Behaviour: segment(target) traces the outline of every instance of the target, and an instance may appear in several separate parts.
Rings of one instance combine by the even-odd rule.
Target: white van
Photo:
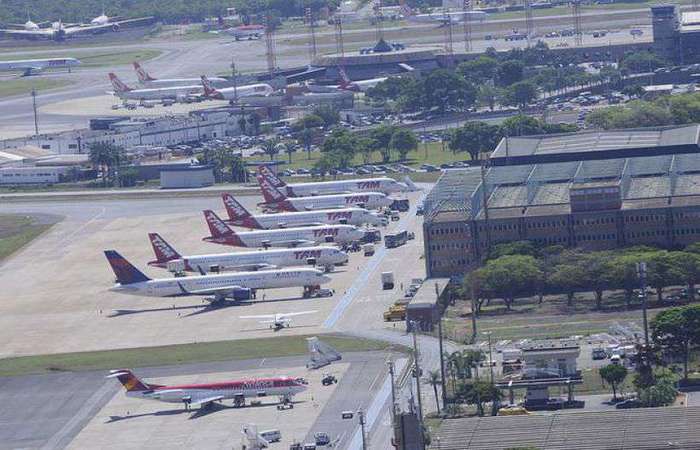
[[[272,443],[273,442],[277,442],[281,440],[281,433],[279,429],[272,429],[270,430],[266,430],[259,433],[260,436],[268,442]]]

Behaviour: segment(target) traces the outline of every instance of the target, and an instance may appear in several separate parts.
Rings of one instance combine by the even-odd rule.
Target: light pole
[[[490,378],[490,382],[493,386],[494,379],[493,368],[492,354],[491,335],[491,331],[487,331],[483,333],[488,336],[488,341],[489,360]]]
[[[355,413],[359,416],[358,417],[361,429],[362,447],[363,450],[367,450],[367,442],[365,434],[365,418],[363,410],[359,410]],[[352,411],[345,411],[341,413],[341,417],[343,420],[352,419],[354,415]]]
[[[392,423],[396,424],[395,423],[396,407],[395,380],[394,375],[394,362],[390,360],[386,363],[388,364],[391,384],[392,408],[391,406]]]
[[[445,371],[444,356],[443,343],[442,320],[442,310],[440,313],[438,324],[439,343],[440,361],[440,366],[441,384],[442,394],[443,412],[446,408],[447,404],[447,399],[445,382]],[[439,287],[437,283],[435,285],[436,299],[436,303],[439,303]]]
[[[644,331],[645,346],[648,347],[649,343],[648,328],[646,292],[646,275],[647,267],[645,262],[640,262],[636,264],[637,273],[640,283],[641,292],[640,296],[642,301],[643,327]]]
[[[36,96],[37,94],[35,88],[32,88],[31,93],[33,105],[33,113],[34,119],[35,135],[37,136],[39,135],[38,124],[37,109],[36,100]]]
[[[414,353],[415,363],[415,371],[414,375],[416,383],[417,394],[418,408],[418,419],[420,424],[422,425],[422,397],[420,385],[420,380],[421,372],[419,358],[420,358],[418,345],[417,344],[416,329],[418,324],[415,320],[410,322],[413,338]]]

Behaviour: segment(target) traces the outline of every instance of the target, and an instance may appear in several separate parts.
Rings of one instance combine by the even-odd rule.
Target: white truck
[[[362,246],[363,253],[366,258],[375,254],[375,248],[374,244],[370,243],[367,243]]]
[[[381,275],[382,289],[385,290],[390,290],[394,289],[394,276],[393,272],[382,272]]]

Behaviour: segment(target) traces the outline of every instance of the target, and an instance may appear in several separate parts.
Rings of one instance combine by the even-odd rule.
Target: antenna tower
[[[472,50],[472,36],[471,38],[472,30],[471,17],[470,12],[472,9],[472,5],[471,0],[464,0],[463,4],[464,22],[464,35],[465,51],[468,52]]]

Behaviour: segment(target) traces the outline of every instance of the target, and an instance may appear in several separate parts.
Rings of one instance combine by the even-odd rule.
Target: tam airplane
[[[307,86],[310,92],[319,93],[324,93],[341,91],[364,92],[382,82],[388,79],[388,77],[382,77],[362,80],[352,81],[342,67],[338,67],[338,71],[341,78],[340,84],[336,85],[324,85],[308,84]]]
[[[119,20],[106,16],[103,12],[100,16],[93,18],[89,23],[65,24],[61,21],[54,22],[48,27],[43,28],[37,24],[29,20],[17,29],[0,29],[0,34],[8,37],[26,39],[47,39],[60,41],[70,37],[74,37],[109,32],[118,32],[123,24],[133,26],[141,24],[146,25],[153,22],[154,17],[144,17],[131,19]]]
[[[207,77],[203,75],[201,77],[201,85],[203,88],[204,96],[207,98],[219,100],[236,100],[237,98],[252,97],[268,96],[274,92],[274,90],[270,85],[262,83],[218,89],[214,88]]]
[[[154,88],[138,89],[132,89],[123,82],[113,73],[109,73],[109,78],[114,90],[114,95],[123,100],[149,100],[178,99],[201,96],[203,90],[201,85],[181,86],[174,86]]]
[[[350,208],[308,211],[261,215],[253,215],[231,195],[223,192],[222,197],[229,219],[227,223],[254,229],[273,229],[304,226],[315,226],[333,224],[364,225],[362,224],[382,225],[382,219],[376,213],[360,208]]]
[[[201,82],[199,78],[160,79],[152,77],[138,62],[133,62],[133,66],[140,84],[146,87],[154,88],[161,87],[186,86],[199,86]],[[214,86],[227,86],[230,84],[226,79],[218,77],[209,78],[210,83]]]
[[[370,209],[377,209],[390,206],[394,201],[383,193],[375,192],[371,192],[331,195],[323,195],[304,197],[289,197],[285,194],[273,186],[268,179],[258,174],[256,178],[260,186],[265,201],[262,205],[272,209],[292,212],[338,208],[343,208],[353,206],[359,206]]]
[[[71,68],[72,68],[82,64],[77,58],[51,58],[49,59],[36,59],[26,60],[0,61],[0,71],[22,71],[24,76],[32,75],[47,69],[54,69],[67,68],[70,73]]]
[[[361,192],[378,192],[386,194],[398,192],[411,192],[420,190],[407,176],[404,183],[399,182],[391,178],[385,177],[333,181],[287,184],[279,178],[266,165],[260,165],[257,169],[257,174],[267,179],[273,187],[284,192],[290,197],[302,197],[318,195]]]
[[[260,39],[265,32],[265,25],[242,25],[237,27],[226,30],[227,33],[233,37],[237,41],[244,39],[252,40],[253,39]]]
[[[348,254],[334,247],[301,247],[293,249],[270,249],[263,251],[194,255],[181,255],[157,233],[149,233],[149,238],[155,254],[156,259],[147,263],[148,265],[162,268],[168,268],[168,263],[180,260],[183,270],[193,272],[208,272],[212,265],[224,270],[247,271],[267,270],[286,267],[307,265],[324,267],[329,269],[336,265],[341,265],[348,262]]]
[[[240,247],[295,247],[301,245],[312,245],[320,243],[347,243],[360,240],[365,234],[362,230],[350,225],[328,225],[269,230],[262,230],[243,232],[236,232],[227,225],[211,210],[205,210],[204,215],[210,230],[211,236],[202,239],[207,242]]]
[[[293,287],[315,287],[328,282],[332,279],[316,269],[304,268],[231,273],[227,274],[151,279],[140,271],[114,250],[106,250],[105,255],[116,276],[117,282],[109,291],[132,295],[150,297],[213,296],[209,299],[204,299],[212,302],[220,302],[232,296],[240,289],[267,289]]]
[[[187,410],[193,405],[197,405],[201,408],[206,408],[215,402],[220,402],[224,400],[234,400],[234,406],[245,406],[245,398],[271,397],[278,397],[281,406],[293,407],[292,400],[294,396],[303,392],[307,389],[306,381],[300,378],[282,377],[248,379],[202,384],[160,385],[144,382],[137,377],[128,369],[111,370],[107,378],[115,378],[125,387],[127,397],[183,404]]]
[[[408,21],[419,23],[438,23],[444,25],[457,23],[461,23],[465,21],[483,20],[487,15],[484,11],[474,10],[470,10],[437,12],[428,14],[416,14],[405,2],[405,0],[400,0],[401,13],[405,16]]]

